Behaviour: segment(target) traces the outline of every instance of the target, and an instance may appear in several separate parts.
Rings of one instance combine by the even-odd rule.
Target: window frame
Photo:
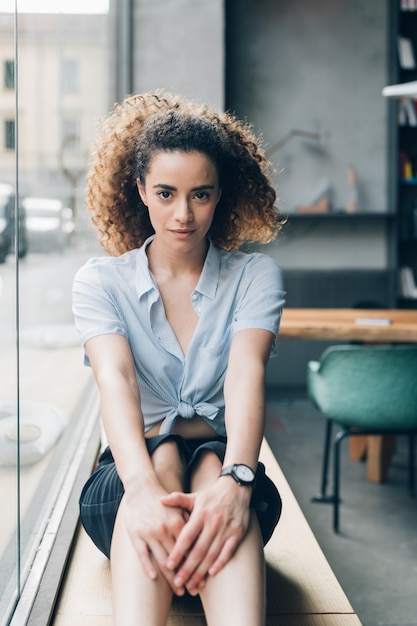
[[[65,465],[61,463],[59,468],[60,478],[56,486],[55,497],[51,499],[42,534],[35,556],[30,566],[30,571],[22,586],[22,591],[8,626],[39,626],[39,624],[50,624],[53,616],[68,562],[70,558],[80,522],[78,502],[82,487],[94,469],[99,453],[101,437],[101,425],[98,392],[93,377],[90,382],[81,397],[75,410],[74,427],[69,430],[59,443],[57,456],[65,454],[70,462]]]

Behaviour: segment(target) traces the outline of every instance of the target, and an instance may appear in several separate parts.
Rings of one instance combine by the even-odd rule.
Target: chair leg
[[[409,436],[409,487],[410,495],[415,495],[415,442],[414,433],[410,433]]]
[[[334,490],[333,503],[333,529],[335,533],[339,533],[339,518],[340,496],[340,450],[341,444],[344,438],[350,435],[350,431],[344,428],[338,432],[335,438],[334,444],[333,467]]]
[[[330,453],[330,449],[332,428],[332,421],[329,419],[327,419],[325,434],[325,443],[323,464],[322,471],[321,490],[321,494],[324,498],[326,495],[328,474],[328,469]]]
[[[322,469],[321,484],[321,489],[320,493],[312,498],[312,502],[323,503],[333,503],[333,496],[326,496],[328,476],[328,472],[330,453],[331,442],[332,426],[332,422],[329,418],[326,421],[324,449]]]

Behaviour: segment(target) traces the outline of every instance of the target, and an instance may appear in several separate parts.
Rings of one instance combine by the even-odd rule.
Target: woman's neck
[[[196,249],[189,252],[181,253],[177,253],[171,250],[167,250],[159,245],[157,240],[153,240],[146,250],[150,270],[156,276],[162,273],[173,278],[185,274],[200,275],[202,271],[209,246],[208,240],[203,241],[200,249]]]

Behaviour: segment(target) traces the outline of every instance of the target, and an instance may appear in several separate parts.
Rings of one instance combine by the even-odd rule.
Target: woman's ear
[[[146,195],[145,187],[141,182],[139,178],[137,178],[136,181],[137,186],[140,197],[144,205],[147,206]]]

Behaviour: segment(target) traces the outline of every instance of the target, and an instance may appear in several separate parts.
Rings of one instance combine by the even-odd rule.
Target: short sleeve
[[[278,333],[282,311],[285,301],[285,294],[281,271],[278,265],[272,258],[262,254],[254,254],[245,268],[242,280],[242,294],[235,312],[233,332],[244,329],[253,328],[258,328],[271,331],[276,337]],[[275,353],[274,349],[271,355]]]
[[[110,280],[106,279],[101,271],[101,266],[97,259],[92,259],[77,271],[73,284],[72,302],[75,324],[83,345],[90,339],[96,336],[106,334],[119,334],[127,337],[127,331],[114,297],[114,291]]]

